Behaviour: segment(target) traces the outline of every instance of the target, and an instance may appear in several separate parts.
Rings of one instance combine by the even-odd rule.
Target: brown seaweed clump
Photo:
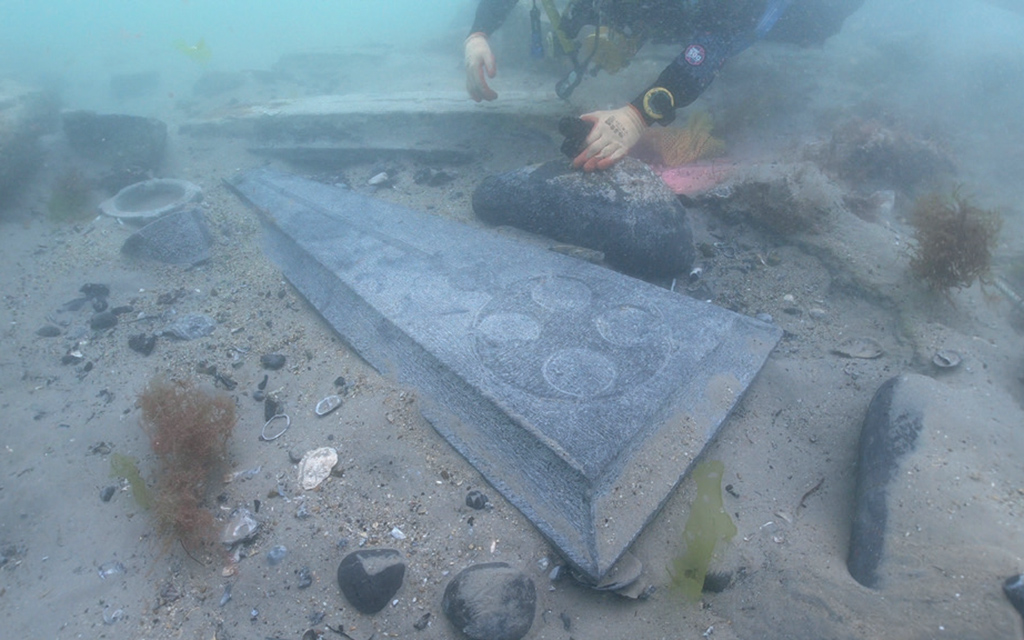
[[[149,436],[152,449],[158,458],[158,464],[154,505],[160,532],[170,540],[178,539],[188,551],[207,546],[216,540],[215,521],[212,513],[205,505],[213,480],[226,460],[228,439],[236,422],[234,401],[229,396],[207,392],[186,381],[171,381],[158,377],[151,380],[139,397],[143,428]]]
[[[945,291],[954,288],[967,288],[978,278],[987,274],[991,264],[991,256],[1001,225],[1001,217],[997,211],[980,209],[962,195],[957,188],[948,196],[936,193],[923,196],[916,201],[911,219],[915,232],[916,246],[910,260],[911,271],[935,289]]]

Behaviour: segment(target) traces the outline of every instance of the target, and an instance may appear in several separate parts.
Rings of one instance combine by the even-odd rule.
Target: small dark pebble
[[[53,325],[44,325],[38,329],[37,328],[36,334],[41,337],[56,337],[61,335],[61,330],[57,327]]]
[[[107,310],[93,315],[89,323],[92,330],[99,331],[111,328],[117,324],[118,320],[117,316]]]
[[[252,393],[252,397],[255,401],[260,402],[264,401],[266,397],[264,392],[262,390],[258,390]]]
[[[61,364],[68,365],[77,364],[84,359],[82,356],[74,354],[69,352],[61,358]]]
[[[264,405],[264,417],[266,421],[269,421],[281,412],[281,404],[269,396],[265,398]]]
[[[570,631],[572,622],[571,617],[567,613],[563,612],[559,615],[565,631]]]
[[[107,486],[101,490],[100,495],[101,501],[105,503],[109,502],[112,498],[117,488],[113,486]]]
[[[285,356],[281,354],[265,354],[260,357],[261,364],[264,368],[272,370],[278,370],[284,367],[285,363]]]
[[[157,338],[156,334],[148,335],[144,333],[140,333],[129,337],[128,344],[129,348],[145,356],[149,355],[153,352]]]
[[[432,186],[436,187],[445,185],[453,180],[454,176],[442,170],[438,170],[431,168],[423,168],[413,174],[413,179],[416,184]]]
[[[134,308],[130,305],[120,305],[109,310],[114,314],[118,316],[133,312]]]
[[[346,381],[344,377],[342,376],[338,376],[334,381],[334,385],[339,388],[345,387],[346,385]]]
[[[229,391],[234,390],[237,386],[237,382],[229,376],[219,373],[213,375],[215,388],[219,384]]]
[[[100,298],[104,298],[109,296],[110,292],[109,286],[104,284],[92,283],[86,283],[78,290],[89,299]]]
[[[484,509],[488,501],[487,496],[478,490],[470,490],[466,497],[466,505],[473,509],[478,510]]]
[[[733,484],[727,484],[725,487],[725,491],[730,495],[735,498],[739,498],[740,496],[735,490]]]
[[[421,631],[425,629],[429,624],[431,616],[431,612],[425,612],[413,625],[416,630]]]
[[[302,454],[291,450],[289,450],[288,453],[289,459],[292,464],[298,464],[302,458]]]
[[[720,593],[729,587],[732,581],[732,572],[708,572],[705,576],[702,591],[706,593]]]
[[[317,611],[312,613],[309,617],[311,624],[316,625],[320,624],[326,616],[326,613],[321,611]]]
[[[254,513],[258,514],[261,506],[261,501],[258,499],[254,499],[253,504],[254,502]]]
[[[90,372],[93,368],[94,367],[94,363],[92,361],[88,361],[83,367],[82,371],[86,373]]]
[[[104,298],[96,298],[92,300],[91,305],[94,311],[98,313],[106,311],[108,307],[108,301]]]
[[[262,380],[257,386],[260,391],[261,391],[265,390],[268,383],[269,377],[266,373]]]
[[[310,587],[313,581],[313,575],[309,567],[304,566],[298,570],[298,581],[297,585],[299,589],[304,589]]]
[[[88,450],[90,454],[99,455],[106,455],[112,452],[113,446],[109,443],[102,441],[90,446]]]

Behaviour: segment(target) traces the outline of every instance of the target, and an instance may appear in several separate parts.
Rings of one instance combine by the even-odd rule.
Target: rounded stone
[[[484,509],[488,501],[487,495],[478,490],[472,490],[467,493],[465,502],[467,506],[475,510],[479,510]]]
[[[382,610],[401,587],[404,577],[406,566],[400,553],[392,549],[372,549],[356,551],[347,555],[339,565],[337,573],[338,584],[344,596],[356,609],[365,614],[373,614]]]
[[[101,212],[107,215],[125,220],[138,221],[156,218],[182,209],[189,205],[202,199],[202,191],[197,185],[183,180],[171,179],[152,179],[130,185],[120,190],[117,194],[99,205]]]
[[[117,324],[118,320],[116,315],[108,311],[104,311],[94,315],[90,320],[90,328],[94,330],[99,331],[111,328]]]
[[[536,589],[532,580],[522,572],[512,568],[505,563],[485,563],[469,567],[458,574],[446,587],[442,603],[443,610],[453,625],[472,640],[520,640],[529,632],[536,613]]]
[[[275,353],[273,354],[266,354],[261,356],[260,359],[261,365],[265,368],[271,370],[278,370],[284,367],[286,360],[285,355]]]

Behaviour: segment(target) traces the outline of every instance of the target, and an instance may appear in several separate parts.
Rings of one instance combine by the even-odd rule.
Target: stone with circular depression
[[[127,186],[111,198],[100,204],[101,213],[125,220],[139,221],[156,218],[182,209],[186,206],[202,199],[202,191],[197,185],[183,180],[171,179],[151,179]]]
[[[497,343],[506,343],[518,341],[534,341],[540,336],[540,327],[536,320],[525,314],[511,313],[500,313],[486,317],[479,322],[479,330],[487,339]]]
[[[660,322],[657,316],[645,309],[631,305],[622,305],[604,312],[594,320],[599,334],[608,342],[618,346],[629,347],[642,344],[651,339],[654,334],[653,330],[659,326]]]
[[[530,294],[533,301],[548,310],[567,310],[584,308],[590,304],[593,294],[589,286],[585,283],[573,278],[557,277],[537,279],[532,288]]]
[[[607,391],[616,380],[616,369],[610,358],[591,350],[574,348],[556,351],[543,365],[543,374],[546,381],[554,388],[563,393],[579,397],[592,397]]]

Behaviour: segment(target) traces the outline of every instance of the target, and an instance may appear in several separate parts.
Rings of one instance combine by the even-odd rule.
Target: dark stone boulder
[[[104,163],[115,169],[131,168],[149,170],[157,169],[162,162],[167,140],[167,125],[158,119],[118,114],[100,114],[90,111],[71,111],[63,114],[63,126],[65,134],[72,149],[85,158]]]
[[[898,376],[887,380],[877,391],[869,407],[862,427],[859,446],[855,506],[847,564],[850,575],[861,584],[870,588],[878,587],[880,582],[879,569],[883,553],[888,515],[888,496],[891,482],[895,479],[902,459],[916,448],[918,437],[923,427],[923,407],[919,402],[908,401],[903,390],[906,378]]]
[[[340,589],[347,600],[359,611],[366,614],[374,614],[383,609],[398,591],[403,582],[406,566],[399,551],[391,549],[372,549],[355,551],[346,556],[339,565],[337,576]]]
[[[443,610],[453,625],[473,640],[518,640],[525,636],[532,625],[536,609],[536,591],[534,583],[528,576],[504,563],[497,562],[471,566],[459,573],[446,587],[442,603]]]
[[[626,158],[608,171],[589,173],[573,170],[566,160],[558,160],[489,177],[479,185],[472,197],[474,211],[479,218],[491,224],[512,226],[568,243],[603,252],[608,263],[628,274],[641,277],[668,277],[689,271],[694,259],[692,233],[687,213],[677,197],[648,166],[632,158]]]
[[[0,206],[40,166],[43,154],[39,146],[40,136],[54,129],[58,121],[58,102],[52,94],[27,88],[9,81],[0,81]]]

